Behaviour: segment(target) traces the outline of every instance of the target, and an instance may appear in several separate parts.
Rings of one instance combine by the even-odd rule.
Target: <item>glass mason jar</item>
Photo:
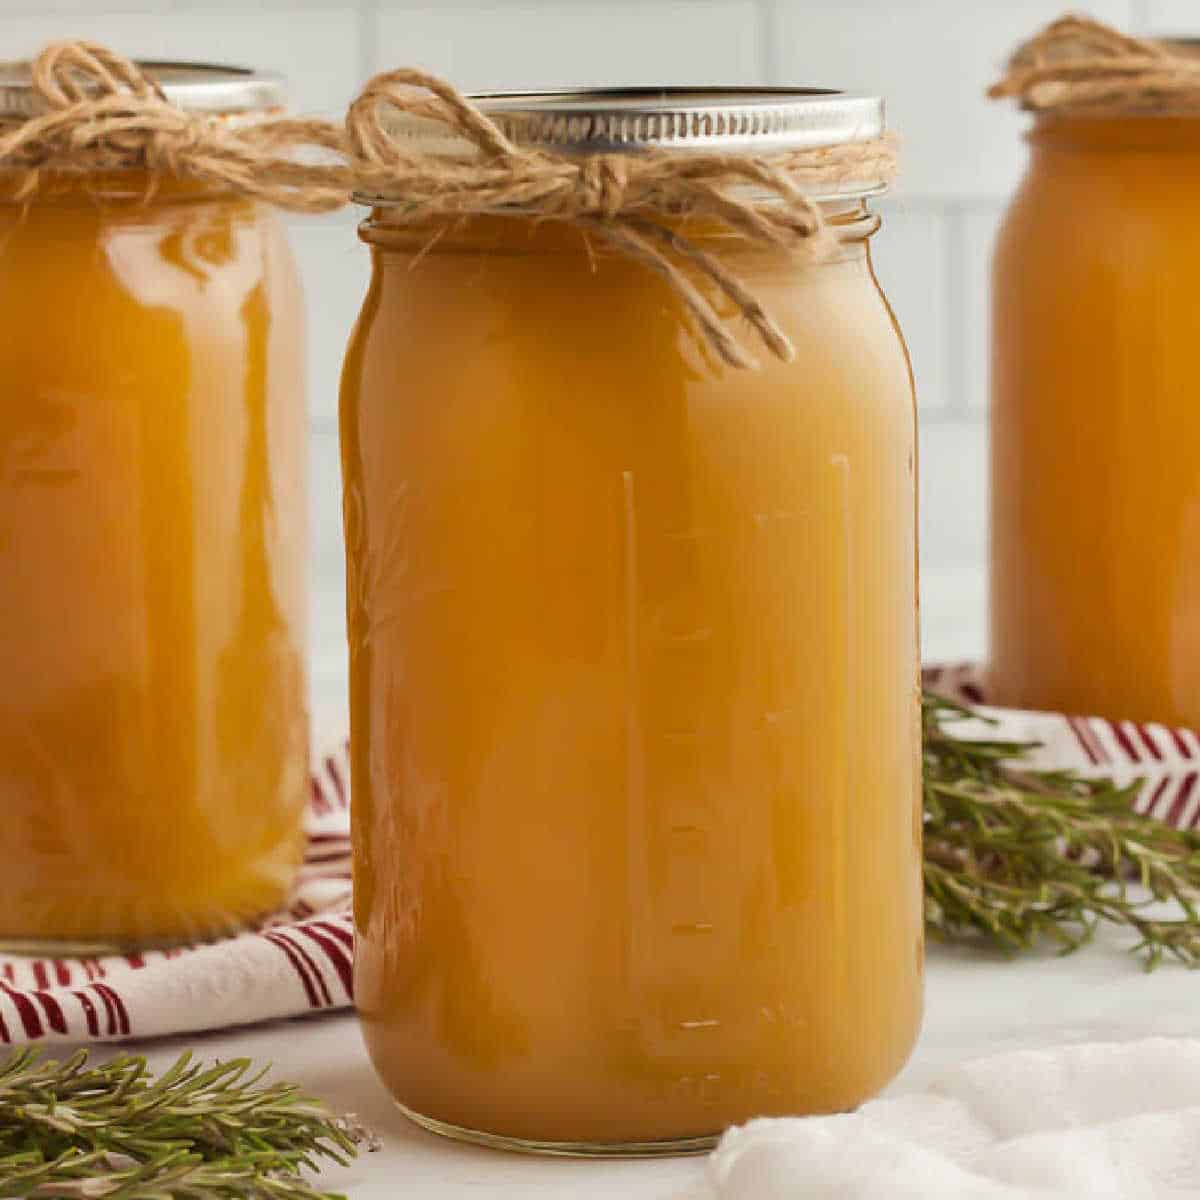
[[[1030,134],[1029,168],[1004,221],[995,250],[993,284],[990,698],[1002,704],[1200,727],[1200,408],[1195,401],[1200,364],[1200,310],[1194,302],[1200,243],[1194,199],[1200,179],[1200,117],[1084,117],[1038,118]]]
[[[108,174],[62,173],[45,177],[32,202],[0,204],[0,561],[0,672],[8,682],[0,704],[0,940],[7,948],[92,949],[176,942],[222,933],[276,906],[285,896],[301,852],[306,782],[306,425],[302,308],[297,273],[280,224],[262,204],[191,181],[130,170]],[[155,64],[152,69],[175,104],[241,119],[280,102],[280,83],[249,72]],[[0,82],[0,100],[16,110],[31,94],[16,73]]]
[[[574,228],[494,214],[437,230],[406,228],[379,202],[362,228],[374,274],[344,365],[341,404],[351,680],[356,997],[373,1063],[404,1111],[441,1134],[515,1148],[571,1153],[666,1152],[707,1147],[726,1126],[760,1114],[835,1112],[855,1106],[894,1076],[910,1051],[921,1012],[922,926],[914,509],[914,404],[907,353],[871,267],[866,239],[878,224],[859,195],[828,202],[841,252],[817,266],[687,222],[682,230],[737,273],[794,340],[796,360],[746,372],[724,368],[692,331],[679,297],[641,264],[601,251]],[[845,107],[836,94],[732,94],[709,101],[657,92],[597,103],[586,96],[507,101],[528,111],[583,110],[600,138],[606,114],[661,105],[698,129],[748,109],[829,143],[880,132],[880,101]]]

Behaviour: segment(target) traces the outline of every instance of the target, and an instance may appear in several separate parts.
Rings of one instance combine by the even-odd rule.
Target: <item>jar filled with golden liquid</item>
[[[1195,300],[1200,241],[1194,199],[1200,179],[1200,115],[1065,115],[1038,116],[1029,134],[1029,168],[1002,226],[994,257],[993,304],[990,698],[1000,704],[1200,727],[1200,374],[1200,309]]]
[[[824,200],[836,251],[814,262],[680,218],[675,231],[740,278],[792,339],[796,357],[741,371],[725,366],[693,329],[681,295],[643,263],[611,251],[576,225],[493,213],[414,228],[400,205],[378,197],[362,228],[374,272],[344,367],[341,400],[351,682],[356,998],[373,1064],[406,1114],[448,1136],[545,1153],[665,1153],[706,1148],[725,1127],[759,1115],[841,1112],[891,1080],[910,1052],[921,1012],[922,940],[912,384],[905,346],[872,271],[867,240],[877,227],[863,188]],[[621,148],[756,154],[760,145],[834,144],[881,133],[882,102],[833,94],[665,91],[480,98],[527,145],[541,129],[567,130],[569,154]]]
[[[285,897],[301,851],[301,820],[306,794],[306,418],[302,308],[297,273],[281,226],[271,211],[250,199],[184,178],[132,170],[44,172],[32,197],[0,202],[0,637],[0,940],[6,948],[88,949],[173,943],[223,933],[275,907]],[[233,69],[149,64],[174,105],[229,120],[250,120],[282,103],[279,80]],[[32,108],[28,68],[7,67],[0,81],[0,109],[19,116]]]

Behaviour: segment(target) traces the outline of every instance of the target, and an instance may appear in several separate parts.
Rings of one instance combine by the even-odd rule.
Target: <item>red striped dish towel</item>
[[[94,958],[38,959],[0,955],[0,1049],[7,1043],[104,1041],[148,1037],[216,1029],[352,1005],[348,756],[344,746],[318,760],[311,784],[306,855],[287,907],[255,929],[218,942],[131,955]]]
[[[1042,769],[1073,770],[1084,776],[1106,777],[1124,785],[1140,780],[1142,784],[1135,807],[1179,828],[1200,828],[1200,741],[1196,732],[1157,724],[988,707],[985,681],[980,667],[974,664],[927,666],[922,674],[925,688],[965,705],[977,706],[997,724],[978,728],[980,737],[1039,743],[1028,759],[1031,766]]]

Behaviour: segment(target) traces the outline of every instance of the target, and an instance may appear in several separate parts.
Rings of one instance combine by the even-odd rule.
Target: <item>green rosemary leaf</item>
[[[0,1197],[4,1200],[215,1200],[331,1200],[301,1174],[318,1170],[322,1160],[346,1165],[369,1137],[352,1118],[339,1118],[288,1083],[264,1083],[265,1069],[254,1071],[249,1060],[240,1059],[203,1066],[186,1053],[156,1078],[141,1056],[120,1055],[104,1063],[90,1064],[86,1050],[59,1062],[30,1049],[18,1049],[0,1064]]]
[[[1139,784],[1121,787],[1106,779],[1083,779],[1064,771],[1032,771],[1023,765],[1033,747],[1026,743],[956,737],[951,730],[957,721],[982,719],[976,713],[929,694],[923,700],[924,801],[926,924],[932,937],[946,940],[983,939],[1012,952],[1051,942],[1067,954],[1090,942],[1100,924],[1127,928],[1139,937],[1135,949],[1150,970],[1169,957],[1190,966],[1200,966],[1200,833],[1176,830],[1133,809]],[[1158,918],[1151,906],[1170,901],[1182,915],[1171,919]]]

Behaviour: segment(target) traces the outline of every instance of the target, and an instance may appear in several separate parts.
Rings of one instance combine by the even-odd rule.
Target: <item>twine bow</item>
[[[1052,23],[1013,52],[1003,76],[987,90],[990,98],[1016,98],[1026,111],[1085,114],[1200,113],[1200,58],[1170,44],[1127,36],[1089,17],[1067,16]]]
[[[371,80],[347,113],[347,140],[357,191],[399,201],[393,219],[412,224],[493,212],[567,222],[595,234],[617,252],[654,270],[678,294],[714,350],[730,366],[744,368],[756,365],[719,316],[716,305],[725,300],[748,322],[773,356],[788,362],[794,351],[784,331],[753,294],[721,261],[672,227],[682,217],[700,218],[753,243],[818,258],[829,254],[837,242],[818,201],[804,191],[806,186],[888,181],[895,172],[895,151],[889,137],[763,156],[709,153],[674,154],[660,149],[628,154],[570,155],[518,144],[463,94],[436,76],[412,68],[383,73]],[[442,125],[445,133],[475,149],[474,157],[433,152],[397,131],[397,116],[416,117]]]
[[[351,180],[340,155],[342,131],[332,122],[267,115],[244,121],[182,110],[168,101],[159,86],[129,60],[93,43],[74,41],[49,44],[32,63],[32,91],[39,110],[31,116],[0,117],[0,170],[10,174],[8,194],[21,201],[37,192],[44,171],[90,172],[132,168],[174,173],[229,188],[291,210],[313,212],[332,210],[348,202]]]
[[[353,191],[398,202],[395,219],[414,224],[494,212],[576,225],[661,276],[680,298],[721,360],[736,368],[756,365],[717,310],[729,306],[748,321],[769,352],[785,362],[794,356],[791,343],[770,312],[721,260],[678,231],[679,220],[693,217],[754,244],[817,259],[833,253],[838,240],[812,191],[889,181],[896,171],[895,149],[889,137],[759,156],[655,150],[629,154],[569,155],[520,144],[447,82],[417,69],[388,72],[373,79],[349,109],[344,130],[326,121],[263,114],[249,121],[186,111],[169,102],[158,84],[129,60],[91,42],[59,42],[45,48],[32,63],[33,115],[0,117],[0,166],[12,197],[26,201],[36,193],[46,172],[99,172],[132,168],[192,177],[295,211],[320,212],[342,207]],[[429,119],[476,151],[474,157],[437,153],[387,128],[389,113]]]

